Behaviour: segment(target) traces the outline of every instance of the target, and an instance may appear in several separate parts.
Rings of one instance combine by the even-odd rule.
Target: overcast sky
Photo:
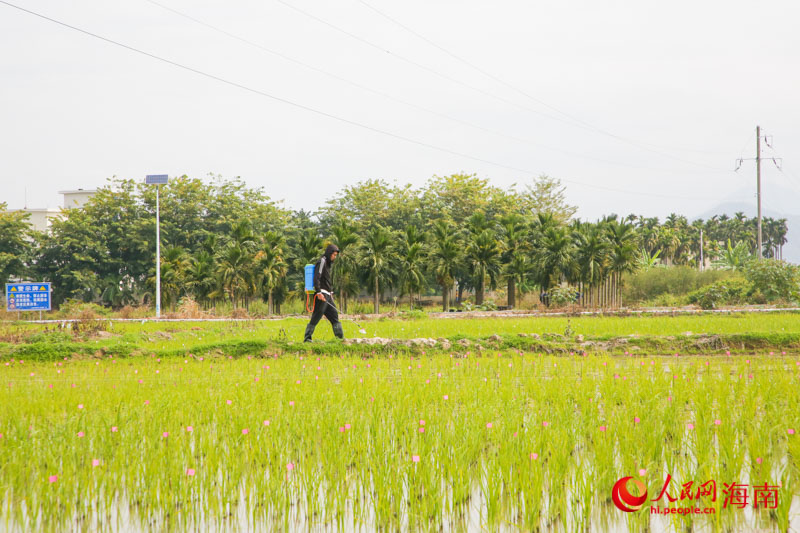
[[[235,39],[147,1],[11,0],[17,5],[253,90],[248,91],[130,51],[0,4],[0,199],[13,207],[31,207],[60,206],[59,190],[102,186],[110,175],[140,179],[149,173],[238,176],[292,208],[313,209],[346,185],[372,177],[421,186],[434,174],[475,173],[502,187],[527,183],[541,173],[562,179],[581,216],[592,219],[611,212],[663,216],[673,211],[694,216],[726,201],[754,201],[755,164],[746,160],[738,173],[732,172],[738,157],[755,157],[755,125],[774,137],[764,156],[783,158],[783,174],[769,161],[764,163],[764,201],[776,211],[800,213],[800,30],[800,3],[795,0],[556,1],[389,0],[271,0],[249,1],[157,0],[163,5],[230,33]],[[465,61],[459,60],[380,15],[371,6]],[[263,94],[286,100],[344,120],[292,106]]]

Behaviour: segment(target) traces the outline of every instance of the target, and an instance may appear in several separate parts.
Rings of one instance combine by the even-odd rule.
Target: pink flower
[[[518,432],[514,432],[513,435],[513,437],[517,437],[518,436]]]
[[[83,409],[84,405],[83,407],[83,404],[78,404],[78,409]]]
[[[78,438],[80,438],[84,437],[84,433],[83,431],[79,431],[77,434]]]
[[[714,422],[715,425],[721,425],[721,420],[719,419],[715,419]]]
[[[604,432],[605,432],[607,428],[603,425],[604,426],[599,426],[599,431]]]
[[[193,427],[191,426],[187,426],[186,429],[186,431],[190,433],[193,432]]]
[[[51,475],[53,476],[49,476],[48,480],[50,483],[54,483],[58,480],[58,476],[56,475]]]
[[[291,471],[292,470],[295,468],[295,465],[291,462],[287,464],[287,470]]]
[[[295,402],[293,401],[289,401],[289,405],[292,406],[294,406]]]
[[[444,395],[443,398],[444,400],[448,400],[449,398],[449,396],[448,395]]]
[[[425,424],[425,420],[420,420],[419,423],[420,426],[424,426]]]
[[[423,433],[425,432],[425,428],[424,427],[420,427],[419,429],[419,433]]]
[[[759,457],[755,459],[757,464],[762,464],[762,459],[763,458]]]
[[[100,464],[100,460],[98,459],[93,459],[92,462],[92,466],[95,467],[99,466]]]
[[[140,384],[144,383],[143,382],[143,380],[139,379],[138,382]]]
[[[412,461],[416,463],[418,463],[420,460],[420,456],[418,455],[412,455]]]
[[[263,423],[264,426],[268,426],[270,425],[270,421],[268,420],[264,420]]]
[[[112,426],[111,429],[112,432],[116,432],[118,431],[118,427],[116,426]]]
[[[693,430],[694,429],[694,425],[693,423],[689,423],[688,422],[687,427],[689,430]]]
[[[530,459],[533,460],[537,460],[539,456],[539,454],[534,452],[530,454]]]
[[[668,401],[672,402],[670,401],[672,401],[672,397],[670,396],[668,396]]]
[[[550,423],[548,421],[544,421],[543,420],[542,425],[545,427],[549,426]]]
[[[339,428],[339,432],[343,432],[341,433],[345,432],[345,428],[341,426]]]
[[[145,406],[149,405],[150,401],[149,403],[149,400],[145,400],[144,403]]]
[[[486,424],[486,427],[489,429],[493,428],[492,427],[492,423],[490,422]]]
[[[195,474],[195,469],[189,468],[186,471],[187,476],[194,476]]]
[[[245,428],[241,430],[243,435],[247,435],[249,433],[249,429]]]
[[[646,475],[647,471],[646,469],[639,469],[638,471],[639,475],[643,477],[644,476]]]
[[[347,430],[351,429],[351,424],[348,423],[344,426]]]
[[[169,435],[169,433],[167,432],[163,432],[162,435],[163,438],[167,438]]]
[[[232,401],[230,400],[228,400],[226,401],[227,405],[231,405],[232,403]]]
[[[788,434],[793,435],[795,434],[795,430],[793,429],[789,429],[787,430]]]
[[[640,418],[638,417],[634,417],[634,423],[638,424],[639,422],[640,424]]]

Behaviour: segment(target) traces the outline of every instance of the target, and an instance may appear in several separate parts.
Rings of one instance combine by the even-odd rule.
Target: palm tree
[[[632,224],[624,223],[612,223],[606,226],[606,232],[610,245],[610,260],[609,267],[612,274],[612,305],[618,305],[619,301],[621,280],[623,274],[631,272],[635,269],[635,263],[637,236]]]
[[[424,237],[419,231],[416,226],[412,224],[407,227],[404,236],[402,250],[400,258],[399,285],[401,291],[401,295],[409,295],[412,310],[413,308],[413,295],[421,292],[425,285],[425,280],[424,263],[426,259],[425,249],[423,245]]]
[[[250,273],[251,257],[243,247],[235,241],[231,241],[219,251],[217,258],[217,273],[221,287],[226,295],[230,298],[234,308],[253,289],[252,277]]]
[[[484,298],[486,277],[489,276],[491,288],[495,287],[497,276],[499,273],[500,259],[501,251],[495,233],[490,229],[485,229],[479,233],[473,235],[467,248],[467,256],[472,264],[476,279],[476,305],[482,305]]]
[[[450,293],[455,279],[457,266],[462,252],[462,246],[452,224],[444,220],[437,220],[433,226],[433,237],[430,266],[438,284],[442,288],[443,306],[443,311],[449,311]]]
[[[283,236],[274,231],[268,231],[264,236],[261,250],[255,255],[256,265],[256,274],[258,282],[258,286],[267,293],[268,299],[268,314],[273,314],[274,310],[273,293],[275,289],[280,283],[282,279],[286,274],[288,269],[288,265],[285,259],[285,241]]]
[[[198,302],[202,305],[207,304],[216,285],[216,281],[214,277],[214,256],[210,253],[203,249],[191,258],[186,274],[187,286],[192,292]]]
[[[355,226],[346,221],[341,221],[331,228],[332,235],[331,240],[339,249],[339,254],[336,261],[336,267],[333,271],[334,286],[340,295],[342,311],[346,313],[348,306],[348,296],[357,295],[359,290],[358,273],[358,265],[355,256],[352,252],[352,246],[358,244],[358,238]]]
[[[583,286],[588,285],[590,293],[590,300],[593,305],[599,298],[599,292],[595,295],[592,291],[597,289],[604,276],[604,271],[607,266],[610,248],[609,244],[602,232],[602,225],[588,225],[581,229],[576,230],[573,234],[576,242],[576,260],[580,270],[580,279]]]
[[[184,292],[185,286],[185,275],[188,265],[188,261],[186,253],[184,249],[180,247],[167,247],[161,257],[161,286],[162,306],[168,306],[173,310],[180,296]]]
[[[504,266],[504,275],[507,281],[508,307],[513,309],[516,305],[516,282],[524,283],[524,277],[528,269],[527,262],[522,253],[528,232],[521,215],[513,213],[500,218],[500,225],[503,242],[503,249],[502,262]]]
[[[361,248],[361,263],[367,269],[369,282],[371,280],[374,290],[374,313],[378,314],[380,310],[380,283],[388,278],[391,273],[393,261],[396,257],[392,233],[382,225],[377,224],[370,228],[364,236]]]
[[[540,238],[534,255],[535,279],[543,292],[549,291],[551,287],[559,285],[561,281],[572,277],[576,269],[575,254],[575,244],[565,226],[547,226]]]

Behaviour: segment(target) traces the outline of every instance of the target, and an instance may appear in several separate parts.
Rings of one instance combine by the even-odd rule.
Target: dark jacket
[[[316,293],[320,292],[320,290],[325,290],[332,293],[333,291],[332,286],[331,269],[333,261],[331,259],[332,254],[339,251],[338,246],[331,244],[329,244],[325,251],[325,254],[315,263],[314,284],[314,288]]]

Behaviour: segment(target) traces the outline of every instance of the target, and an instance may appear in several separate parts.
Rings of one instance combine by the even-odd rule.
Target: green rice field
[[[800,526],[800,359],[796,355],[616,357],[593,353],[559,357],[509,350],[501,352],[370,358],[345,354],[334,357],[254,353],[244,356],[67,359],[44,363],[5,359],[0,365],[0,479],[1,529],[12,531],[332,531],[787,531]],[[673,332],[746,328],[798,331],[796,315],[738,317],[571,319],[578,333]],[[365,323],[369,334],[420,336],[456,335],[465,321],[409,321]],[[499,328],[563,332],[567,319],[506,319],[469,322],[470,333],[494,333]],[[612,488],[625,475],[644,485],[649,501],[632,513],[614,505]],[[208,333],[180,324],[169,339],[152,340],[150,346],[228,334],[229,325],[213,325]],[[287,324],[267,322],[239,330],[242,335],[271,335],[281,327],[298,334],[301,322]],[[114,329],[143,341],[154,325],[114,324]],[[692,505],[705,510],[702,514],[682,513]],[[629,483],[631,496],[642,494]],[[667,510],[654,515],[652,505]]]

